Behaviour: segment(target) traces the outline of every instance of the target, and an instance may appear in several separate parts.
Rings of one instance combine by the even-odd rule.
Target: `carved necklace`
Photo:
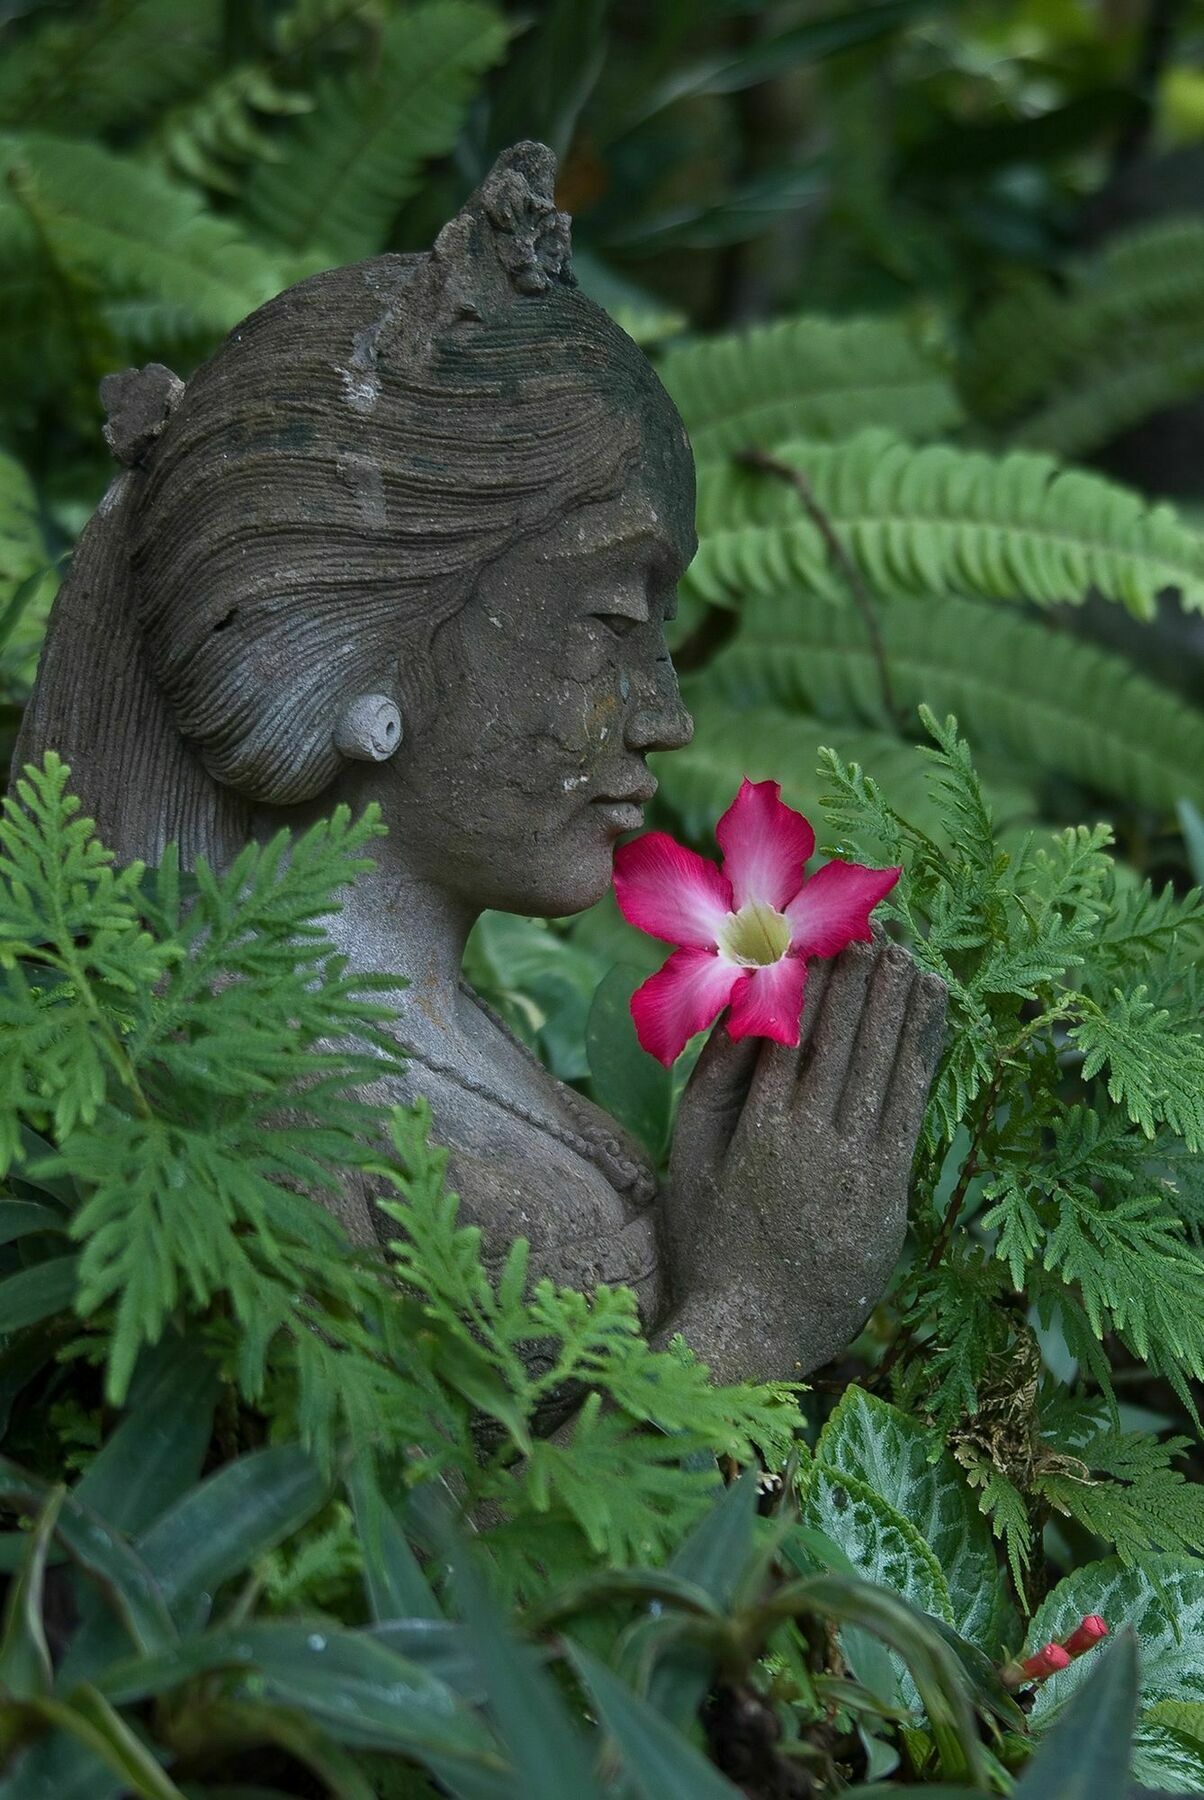
[[[398,1043],[407,1056],[464,1090],[486,1100],[512,1116],[555,1139],[598,1168],[613,1187],[641,1206],[649,1204],[656,1194],[656,1181],[651,1172],[627,1154],[618,1140],[576,1109],[579,1101],[571,1088],[561,1085],[570,1110],[576,1112],[581,1129],[577,1131],[512,1098],[485,1081],[465,1074],[459,1067],[399,1038]],[[458,983],[459,990],[486,1016],[531,1067],[546,1079],[548,1072],[538,1058],[496,1012],[461,978]]]

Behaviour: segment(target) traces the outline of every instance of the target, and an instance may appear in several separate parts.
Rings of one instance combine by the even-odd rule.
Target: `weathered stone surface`
[[[531,1239],[533,1269],[570,1283],[631,1282],[651,1329],[680,1328],[723,1376],[774,1376],[809,1370],[847,1344],[879,1295],[901,1243],[911,1156],[939,1040],[944,992],[893,947],[855,947],[812,978],[802,1050],[713,1041],[685,1095],[668,1193],[619,1126],[536,1064],[458,979],[465,938],[484,907],[552,917],[587,908],[609,887],[613,846],[655,788],[644,758],[687,743],[691,729],[664,640],[664,617],[693,548],[694,466],[681,421],[642,353],[572,284],[568,220],[554,208],[550,152],[522,144],[507,153],[426,257],[387,256],[315,276],[282,294],[241,324],[181,391],[166,370],[110,378],[110,440],[126,467],[91,521],[56,606],[17,764],[56,747],[73,766],[73,784],[119,857],[157,859],[167,840],[223,864],[247,837],[303,825],[338,802],[380,805],[390,833],[332,929],[355,966],[398,973],[397,1033],[413,1055],[405,1080],[381,1080],[382,1100],[428,1094],[465,1208],[496,1255],[519,1233]],[[338,1208],[353,1235],[373,1237],[372,1197],[350,1185]]]

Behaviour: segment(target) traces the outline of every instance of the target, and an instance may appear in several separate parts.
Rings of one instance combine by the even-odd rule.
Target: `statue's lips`
[[[596,798],[590,802],[591,808],[604,822],[608,830],[617,835],[627,832],[640,830],[644,822],[643,805],[636,800],[621,800],[606,798]]]

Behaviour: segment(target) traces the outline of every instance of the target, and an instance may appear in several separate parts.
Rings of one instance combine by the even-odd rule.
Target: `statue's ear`
[[[162,431],[184,392],[184,383],[162,363],[151,363],[142,368],[132,368],[105,376],[100,383],[100,399],[108,415],[102,434],[118,461],[129,468],[140,462]]]

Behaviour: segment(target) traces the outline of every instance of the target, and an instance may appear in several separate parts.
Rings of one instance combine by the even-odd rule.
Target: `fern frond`
[[[1036,279],[1020,285],[984,314],[962,372],[962,387],[972,408],[985,418],[1008,428],[1011,441],[1071,454],[1085,454],[1164,406],[1179,404],[1204,388],[1204,225],[1196,218],[1170,218],[1113,239],[1100,251],[1063,271],[1058,289]]]
[[[883,431],[868,430],[839,445],[797,443],[778,447],[776,460],[801,474],[846,552],[872,591],[881,596],[952,595],[1053,604],[1082,602],[1093,590],[1148,619],[1162,590],[1176,589],[1185,608],[1204,609],[1204,538],[1180,521],[1177,514],[1093,473],[1061,467],[1052,457],[1021,451],[998,457],[943,445],[913,447]],[[758,470],[713,466],[701,471],[698,518],[701,546],[686,578],[686,588],[717,605],[737,605],[750,594],[805,590],[838,598],[843,588],[819,530],[790,481]]]
[[[1072,1035],[1083,1056],[1082,1079],[1088,1080],[1105,1070],[1109,1095],[1151,1139],[1158,1125],[1165,1124],[1194,1152],[1204,1149],[1204,1038],[1175,1021],[1165,1008],[1157,1008],[1149,998],[1146,987],[1140,986],[1127,993],[1115,989],[1108,1007],[1087,1003],[1085,1014],[1072,1029]]]
[[[1036,1484],[1038,1494],[1057,1512],[1075,1519],[1094,1535],[1111,1544],[1124,1563],[1134,1565],[1153,1552],[1189,1552],[1199,1555],[1204,1547],[1204,1489],[1171,1466],[1173,1459],[1189,1447],[1185,1438],[1161,1443],[1145,1434],[1098,1427],[1093,1430],[1045,1435],[1052,1448],[1063,1453],[1055,1463],[1040,1470]]]
[[[895,706],[910,716],[924,702],[940,715],[952,711],[965,721],[976,748],[1012,758],[1035,779],[1038,771],[1070,776],[1087,788],[1125,802],[1171,811],[1182,795],[1204,805],[1204,718],[1170,691],[1139,674],[1128,659],[1029,616],[943,595],[929,599],[895,597],[879,609],[878,627]],[[731,703],[750,708],[763,703],[883,729],[890,725],[882,691],[878,658],[864,621],[849,601],[837,604],[800,588],[789,594],[756,595],[743,606],[737,637],[707,667],[706,685]]]
[[[960,406],[938,356],[924,349],[905,321],[889,318],[838,320],[808,316],[673,347],[659,364],[660,376],[680,409],[699,460],[713,459],[754,445],[767,449],[794,437],[837,438],[871,424],[888,427],[901,436],[918,440],[938,435],[960,423]]]
[[[820,745],[832,746],[847,760],[864,762],[880,772],[899,809],[924,829],[941,830],[916,750],[893,734],[758,704],[748,711],[730,705],[711,686],[706,676],[682,684],[696,727],[692,743],[658,764],[661,799],[691,838],[706,840],[743,776],[778,779],[787,803],[815,818],[828,787],[828,776],[817,767]],[[1003,761],[982,760],[993,802],[1003,818],[1029,817],[1036,810],[1032,792]]]
[[[120,296],[149,295],[186,309],[197,327],[224,331],[280,289],[283,284],[280,262],[242,236],[236,225],[207,211],[196,193],[176,185],[152,169],[88,143],[32,134],[0,140],[0,170],[16,188],[18,204],[35,223],[37,235],[84,290],[95,287]],[[0,221],[0,250],[5,233]]]
[[[74,17],[50,17],[7,44],[0,65],[0,124],[77,132],[140,119],[203,81],[216,65],[222,30],[221,0],[85,0],[71,9]]]
[[[291,117],[311,111],[313,102],[306,93],[284,86],[269,68],[260,63],[250,63],[225,71],[202,93],[168,112],[155,131],[153,146],[170,169],[194,183],[228,194],[237,194],[241,185],[236,173],[247,163],[277,161],[283,155],[263,121]]]
[[[509,30],[493,9],[477,0],[427,0],[424,5],[393,15],[385,26],[374,68],[322,79],[314,90],[314,111],[280,140],[280,160],[257,167],[243,195],[246,213],[264,232],[299,251],[318,251],[338,261],[368,256],[384,248],[392,219],[416,185],[422,161],[451,149],[480,76],[503,54]]]

